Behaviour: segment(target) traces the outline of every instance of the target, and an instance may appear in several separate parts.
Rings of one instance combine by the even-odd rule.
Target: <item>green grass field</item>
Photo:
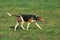
[[[0,0],[0,40],[60,40],[60,0]],[[45,29],[42,31],[36,26],[34,26],[36,25],[32,23],[30,26],[29,30],[28,31],[24,30],[19,26],[16,31],[17,32],[13,32],[13,29],[16,23],[16,18],[11,16],[10,18],[6,13],[8,12],[12,14],[33,14],[42,16],[45,20],[45,22],[44,23],[38,22],[39,25],[43,27],[41,28]],[[24,26],[26,28],[27,23],[25,23]]]

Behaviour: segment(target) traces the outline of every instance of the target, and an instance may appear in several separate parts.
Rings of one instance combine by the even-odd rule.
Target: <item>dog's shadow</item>
[[[14,31],[15,26],[11,26],[8,28],[10,28]],[[15,29],[18,30],[23,29],[19,26]]]

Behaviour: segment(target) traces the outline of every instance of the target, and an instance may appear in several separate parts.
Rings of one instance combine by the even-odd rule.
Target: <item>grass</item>
[[[60,40],[60,30],[59,32],[60,28],[60,0],[0,0],[0,40]],[[44,30],[42,32],[37,26],[36,28],[35,24],[31,24],[29,30],[28,31],[24,30],[21,28],[19,27],[21,26],[18,27],[16,32],[13,32],[13,28],[16,22],[16,18],[14,17],[10,17],[5,13],[10,12],[12,14],[33,14],[43,16],[43,17],[45,20],[45,22],[44,23],[38,22],[40,26],[42,26]],[[26,28],[27,23],[25,23],[24,26]]]

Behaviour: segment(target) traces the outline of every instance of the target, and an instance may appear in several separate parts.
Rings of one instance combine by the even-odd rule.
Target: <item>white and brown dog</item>
[[[16,16],[17,18],[17,22],[15,26],[14,31],[16,31],[16,29],[19,24],[20,23],[21,23],[21,27],[25,30],[25,28],[23,26],[24,21],[25,22],[29,23],[27,25],[27,29],[26,30],[28,30],[30,23],[34,22],[38,28],[41,28],[39,29],[43,30],[37,23],[36,21],[40,21],[43,22],[44,20],[42,17],[34,15],[28,15],[24,14],[20,15],[11,15],[10,13],[6,13],[10,16]]]

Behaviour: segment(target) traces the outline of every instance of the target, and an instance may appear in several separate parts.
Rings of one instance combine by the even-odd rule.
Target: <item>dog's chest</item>
[[[21,15],[23,19],[23,20],[27,22],[30,18],[33,18],[33,20],[37,20],[37,16],[33,15]]]

